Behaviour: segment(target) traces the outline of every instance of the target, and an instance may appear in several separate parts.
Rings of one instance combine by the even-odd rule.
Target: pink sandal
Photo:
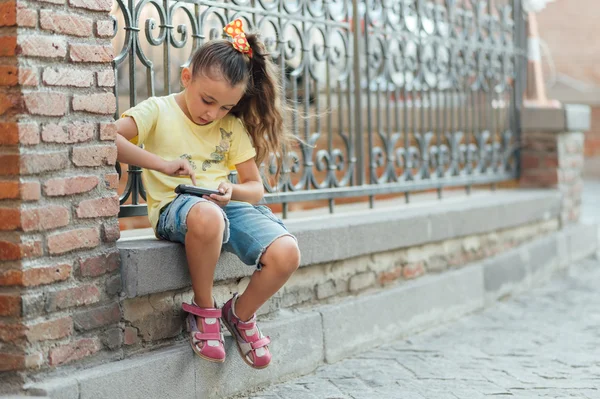
[[[271,354],[267,345],[271,342],[269,337],[264,336],[256,325],[256,315],[254,314],[249,321],[244,322],[235,315],[234,310],[238,295],[236,293],[223,307],[223,322],[234,338],[235,338],[239,353],[244,361],[253,368],[260,369],[267,367],[271,360]]]
[[[188,315],[186,321],[187,330],[190,334],[190,343],[195,353],[203,359],[213,362],[224,362],[226,354],[224,347],[224,339],[219,320],[222,314],[221,310],[217,308],[200,308],[193,301],[192,304],[183,303],[182,308]],[[200,316],[202,325],[202,331],[199,330],[195,316]]]

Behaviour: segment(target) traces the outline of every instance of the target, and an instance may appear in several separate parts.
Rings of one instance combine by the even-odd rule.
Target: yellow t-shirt
[[[222,181],[226,181],[230,171],[238,164],[255,157],[256,152],[242,123],[236,116],[229,115],[208,125],[201,126],[192,122],[176,103],[175,94],[163,97],[151,97],[123,113],[122,117],[131,116],[137,124],[138,135],[132,142],[139,145],[143,145],[146,150],[168,161],[180,158],[186,158],[195,170],[197,186],[215,190]],[[189,176],[170,176],[153,170],[143,169],[142,180],[147,193],[148,211],[150,222],[155,230],[157,226],[160,209],[176,197],[174,190],[178,184],[192,184]]]

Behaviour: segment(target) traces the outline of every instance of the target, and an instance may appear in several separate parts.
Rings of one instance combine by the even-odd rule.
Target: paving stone
[[[336,398],[333,386],[346,397],[354,399],[483,399],[574,398],[585,399],[600,398],[600,295],[596,294],[600,282],[600,260],[585,260],[571,267],[557,276],[545,286],[495,305],[484,311],[405,339],[384,343],[379,347],[335,363],[320,367],[311,375],[280,385],[273,386],[248,398],[258,399],[263,395],[278,395],[283,398]]]

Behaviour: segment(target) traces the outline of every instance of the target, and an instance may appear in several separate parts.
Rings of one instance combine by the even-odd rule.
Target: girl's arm
[[[178,159],[171,161],[166,161],[158,156],[143,149],[134,144],[129,141],[138,135],[137,125],[132,117],[127,117],[115,121],[118,133],[116,142],[117,148],[117,160],[123,163],[135,165],[147,169],[155,170],[172,176],[185,175],[190,175],[193,185],[196,185],[195,174],[190,164],[184,159]]]
[[[235,200],[247,202],[254,204],[258,203],[264,197],[264,190],[262,181],[258,167],[254,158],[252,158],[235,166],[238,173],[239,184],[234,184],[231,198]]]
[[[209,196],[205,195],[204,198],[213,202],[222,207],[226,206],[230,200],[234,200],[246,202],[253,204],[258,203],[263,197],[264,191],[263,186],[258,168],[253,157],[250,159],[235,166],[238,173],[239,184],[232,184],[228,181],[220,183],[218,189],[223,195],[212,194]]]

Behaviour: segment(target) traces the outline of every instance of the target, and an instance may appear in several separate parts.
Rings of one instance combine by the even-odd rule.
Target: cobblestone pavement
[[[273,386],[249,396],[253,399],[310,399],[314,398],[391,399],[399,398],[420,399],[571,398],[592,399],[600,397],[600,261],[586,260],[574,266],[544,286],[494,305],[482,312],[468,316],[456,322],[433,329],[407,339],[385,344],[378,348],[331,365],[322,366],[314,374]]]

